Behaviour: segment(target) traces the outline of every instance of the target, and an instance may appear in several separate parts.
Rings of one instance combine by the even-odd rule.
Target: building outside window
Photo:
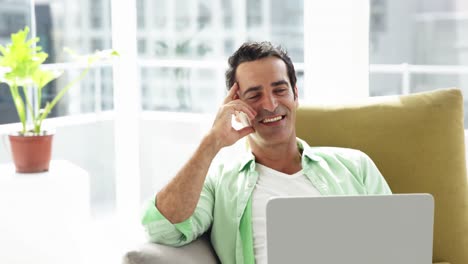
[[[146,63],[142,68],[152,68],[153,74],[141,75],[142,87],[142,104],[144,110],[187,112],[213,112],[217,111],[217,105],[211,102],[220,102],[226,91],[224,79],[224,70],[226,66],[227,57],[234,52],[242,42],[249,40],[255,41],[268,40],[281,45],[288,50],[295,63],[303,63],[303,0],[284,1],[264,0],[240,1],[180,0],[176,1],[162,0],[153,1],[145,0],[138,0],[138,7],[146,7],[137,9],[138,21],[145,21],[156,26],[150,29],[138,29],[139,45],[141,52],[145,48],[146,53],[140,52],[140,58],[145,59]],[[167,67],[157,61],[171,61],[175,66]],[[298,70],[300,90],[303,77],[301,66]],[[144,46],[140,43],[143,39],[154,46]],[[156,23],[150,23],[151,19]]]
[[[372,0],[370,8],[370,95],[406,94],[431,90],[438,88],[456,87],[461,88],[467,99],[468,85],[468,32],[466,28],[468,24],[468,0],[449,0],[445,1],[431,0]],[[468,102],[465,98],[465,111],[468,107]],[[465,112],[465,121],[468,115],[467,111]]]

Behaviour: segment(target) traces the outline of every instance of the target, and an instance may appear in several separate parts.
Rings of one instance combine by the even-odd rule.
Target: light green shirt
[[[148,233],[150,240],[154,242],[178,247],[189,243],[204,233],[211,227],[211,242],[219,258],[223,264],[235,263],[239,264],[244,263],[249,264],[255,262],[253,248],[251,213],[252,193],[258,178],[258,174],[255,169],[255,160],[253,154],[249,153],[244,158],[230,164],[222,164],[214,171],[208,174],[196,209],[193,215],[185,221],[175,224],[170,223],[156,208],[154,199],[150,200],[145,209],[142,219],[142,223]],[[302,151],[302,167],[305,175],[322,195],[356,195],[379,194],[391,194],[391,190],[375,165],[367,155],[360,151],[351,149],[328,147],[309,147],[306,142],[298,139],[298,145]]]

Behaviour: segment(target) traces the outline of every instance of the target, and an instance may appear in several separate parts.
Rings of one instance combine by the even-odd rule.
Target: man
[[[216,252],[222,263],[266,263],[265,218],[265,207],[268,199],[277,196],[294,196],[391,194],[390,189],[380,173],[368,156],[357,150],[337,148],[309,147],[306,142],[296,138],[295,125],[298,102],[298,92],[294,67],[285,51],[266,42],[256,43],[244,43],[229,59],[229,68],[226,73],[227,84],[229,92],[218,112],[211,129],[203,139],[193,155],[169,184],[162,189],[148,205],[142,220],[152,241],[175,246],[181,246],[189,243],[211,228],[211,241]],[[208,173],[212,160],[223,147],[229,146],[246,136],[251,150],[243,157],[239,157],[228,163],[222,164],[213,172]],[[244,112],[251,125],[238,130],[232,127],[231,120],[233,115],[240,117]]]

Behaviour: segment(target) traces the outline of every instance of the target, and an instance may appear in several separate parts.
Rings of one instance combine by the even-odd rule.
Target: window
[[[98,38],[92,38],[91,41],[91,49],[92,51],[97,50],[102,50],[104,45],[103,44],[103,40]]]
[[[229,0],[218,1],[212,0],[183,0],[169,1],[159,0],[151,7],[153,12],[146,12],[140,8],[137,11],[138,20],[146,21],[155,20],[155,27],[138,31],[138,47],[142,47],[141,41],[154,44],[152,49],[148,49],[146,53],[140,52],[140,58],[145,60],[145,64],[140,66],[140,72],[144,69],[154,69],[154,74],[141,75],[142,85],[141,89],[150,90],[141,92],[144,110],[156,110],[182,112],[211,113],[217,110],[217,105],[211,102],[221,102],[226,91],[225,87],[224,74],[227,59],[241,43],[248,40],[259,41],[268,40],[283,46],[287,49],[295,63],[303,63],[303,0],[280,1],[272,0],[239,1]],[[299,78],[303,76],[300,64],[297,68]],[[165,64],[169,63],[174,66],[168,67]]]
[[[260,0],[254,0],[252,1],[247,1],[247,25],[250,30],[260,29],[262,24],[262,20],[263,14],[261,14],[269,11],[267,10],[262,9],[262,5],[261,7],[262,1]]]
[[[140,55],[144,55],[147,51],[146,43],[146,39],[143,39],[141,38],[139,39],[138,40],[137,46],[138,50],[138,54]]]
[[[70,1],[46,0],[35,3],[36,17],[36,27],[37,35],[40,39],[39,43],[49,55],[48,63],[69,62],[73,59],[62,48],[67,47],[80,54],[88,54],[100,49],[110,48],[111,43],[110,20],[110,0],[90,0]],[[99,68],[91,70],[89,75],[77,85],[73,87],[59,103],[50,117],[74,114],[89,113],[102,110],[102,103],[96,103],[96,95],[104,91],[103,87],[112,87],[111,83],[104,82],[112,82],[111,71]],[[43,100],[51,100],[59,90],[72,78],[77,76],[79,72],[75,66],[71,66],[65,69],[64,75],[50,84],[46,88],[47,94]],[[103,82],[101,85],[95,85],[96,80]],[[100,94],[99,99],[108,97]]]
[[[222,9],[224,26],[227,29],[229,29],[233,27],[233,8],[232,4],[230,0],[222,0],[221,2],[222,7],[220,8]]]
[[[141,16],[137,18],[137,27],[140,29],[144,29],[145,27],[145,23],[144,16]],[[137,0],[137,9],[142,11],[143,13],[146,10],[145,5],[145,0]]]
[[[454,87],[461,88],[465,94],[468,89],[468,32],[466,28],[468,24],[468,2],[464,0],[450,0],[446,1],[430,0],[398,0],[394,1],[372,0],[370,8],[370,52],[369,56],[370,64],[370,95],[404,94],[432,90],[437,88]],[[468,101],[465,101],[465,109],[468,109]]]
[[[30,19],[30,10],[29,1],[24,0],[12,1],[2,0],[4,1],[0,1],[1,8],[0,11],[0,43],[4,43],[5,41],[9,39],[11,32],[15,32],[20,29],[29,24]]]
[[[154,4],[152,8],[151,7],[152,18],[154,22],[154,28],[161,30],[165,28],[167,26],[168,14],[168,4],[167,2],[172,0],[155,0],[151,2],[155,3]],[[147,16],[142,14],[141,10],[143,9],[137,9],[139,13],[138,18],[139,19],[143,19],[141,20],[147,19]]]
[[[103,4],[102,0],[93,0],[95,1],[90,1],[89,4],[90,10],[89,8],[90,20],[91,28],[94,29],[98,29],[103,27],[103,17],[102,19]]]

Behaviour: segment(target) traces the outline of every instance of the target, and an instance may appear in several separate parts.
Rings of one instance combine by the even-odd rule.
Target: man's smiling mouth
[[[278,116],[267,118],[266,118],[260,121],[260,122],[265,124],[267,123],[271,123],[276,122],[282,120],[285,116],[280,115]]]

